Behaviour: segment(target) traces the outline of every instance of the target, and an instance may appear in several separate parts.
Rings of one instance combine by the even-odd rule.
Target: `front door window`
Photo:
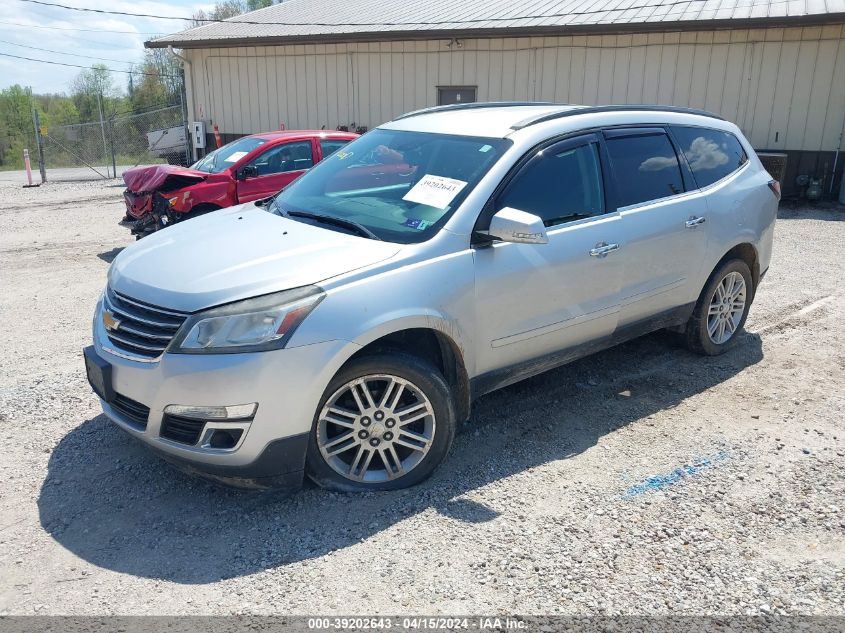
[[[273,147],[253,160],[251,164],[256,167],[258,177],[275,174],[305,170],[313,166],[313,157],[311,141],[298,141]]]

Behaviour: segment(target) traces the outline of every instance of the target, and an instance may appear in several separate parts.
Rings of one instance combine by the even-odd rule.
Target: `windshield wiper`
[[[329,224],[348,229],[356,233],[361,236],[380,241],[382,241],[380,237],[363,225],[348,219],[302,211],[288,211],[285,215],[289,217],[299,217],[314,220],[325,224]]]

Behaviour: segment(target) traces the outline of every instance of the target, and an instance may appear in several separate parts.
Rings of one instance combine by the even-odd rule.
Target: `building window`
[[[477,86],[437,86],[438,98],[437,105],[446,105],[476,102]]]

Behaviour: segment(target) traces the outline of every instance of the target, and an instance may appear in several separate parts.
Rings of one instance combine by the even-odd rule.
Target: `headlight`
[[[296,329],[325,296],[318,286],[308,286],[224,305],[189,317],[180,329],[169,348],[170,353],[198,354],[203,353],[239,353],[272,350],[284,347]]]

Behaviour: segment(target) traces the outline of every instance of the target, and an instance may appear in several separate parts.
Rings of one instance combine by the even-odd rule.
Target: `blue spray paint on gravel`
[[[655,475],[643,481],[628,488],[624,495],[628,499],[645,493],[661,491],[675,484],[688,477],[694,476],[703,470],[707,469],[728,458],[728,452],[720,451],[713,456],[696,459],[668,473]]]

